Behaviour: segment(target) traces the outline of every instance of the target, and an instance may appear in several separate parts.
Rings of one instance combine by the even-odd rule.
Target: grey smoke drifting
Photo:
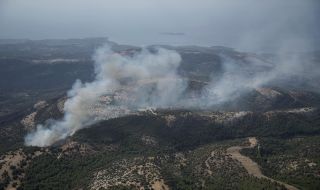
[[[279,53],[274,55],[275,58],[271,60],[264,60],[257,58],[254,54],[244,62],[224,56],[222,76],[216,81],[212,80],[207,87],[205,87],[204,92],[201,98],[201,105],[214,106],[219,105],[227,102],[234,101],[243,94],[252,90],[261,88],[266,86],[283,87],[286,89],[301,89],[316,92],[320,92],[320,87],[317,81],[320,81],[320,65],[313,60],[313,54],[287,53],[291,51],[287,49],[279,51]],[[303,85],[299,84],[301,81]]]
[[[72,89],[68,93],[68,99],[65,103],[64,109],[65,114],[62,120],[54,121],[49,124],[49,126],[38,125],[36,130],[25,137],[25,145],[38,146],[48,146],[73,134],[78,130],[87,126],[95,122],[95,121],[89,109],[98,102],[100,97],[107,94],[112,94],[116,93],[120,94],[120,99],[115,103],[119,106],[124,105],[133,109],[152,106],[157,107],[166,107],[176,102],[186,87],[185,82],[175,73],[180,63],[181,59],[180,55],[173,51],[162,49],[158,49],[156,53],[151,53],[147,50],[143,50],[139,53],[133,56],[124,56],[113,51],[107,46],[98,50],[94,56],[95,64],[96,79],[92,82],[88,83],[83,83],[79,80],[74,84]],[[121,93],[125,88],[130,94],[129,98],[121,98]],[[121,112],[115,117],[125,114],[129,112]],[[149,88],[144,87],[149,83],[151,83]]]
[[[25,137],[25,145],[38,146],[48,146],[56,142],[74,134],[77,130],[91,125],[99,120],[118,117],[126,115],[141,109],[150,108],[194,108],[207,109],[236,99],[243,93],[253,89],[256,89],[284,77],[289,78],[293,76],[319,76],[319,67],[314,65],[301,65],[303,59],[297,58],[290,56],[283,59],[277,59],[275,63],[262,60],[252,56],[244,62],[231,58],[226,55],[221,55],[223,58],[222,76],[217,79],[213,77],[212,81],[196,96],[191,97],[188,93],[188,79],[177,74],[181,59],[180,55],[176,52],[171,50],[161,49],[152,50],[144,49],[131,55],[124,55],[120,53],[113,52],[110,47],[106,46],[97,50],[94,56],[96,77],[94,81],[89,83],[83,83],[77,80],[68,94],[68,99],[65,103],[64,109],[65,113],[63,119],[51,122],[46,125],[38,125],[36,130]],[[107,101],[102,110],[106,116],[99,119],[94,108],[95,106],[100,104],[101,98],[105,96],[112,99]]]
[[[257,59],[251,60],[247,60],[246,66],[236,60],[224,57],[223,66],[223,73],[219,80],[217,81],[212,80],[209,84],[205,89],[206,93],[202,98],[203,98],[206,105],[212,106],[221,104],[226,102],[231,101],[237,98],[242,94],[247,91],[258,88],[267,83],[271,80],[279,76],[279,71],[277,66],[267,62],[263,62]],[[259,69],[256,67],[263,68],[263,70]],[[251,66],[250,63],[254,63]]]

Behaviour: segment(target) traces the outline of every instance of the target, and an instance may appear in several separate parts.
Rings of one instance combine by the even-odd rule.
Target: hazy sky
[[[192,44],[209,46],[214,45],[221,45],[245,49],[259,49],[270,48],[283,45],[294,47],[310,48],[320,42],[320,22],[316,20],[320,18],[320,0],[198,0],[0,0],[0,38],[28,38],[33,39],[56,38],[108,37],[112,40],[117,42],[137,45],[160,44]],[[165,33],[184,33],[184,35],[169,35]]]

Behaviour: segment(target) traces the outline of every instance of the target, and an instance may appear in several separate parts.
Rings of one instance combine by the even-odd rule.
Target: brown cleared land
[[[299,190],[295,187],[280,181],[275,180],[264,175],[263,174],[260,169],[259,165],[248,157],[245,156],[240,153],[240,150],[244,148],[254,148],[258,143],[257,139],[254,137],[249,137],[248,140],[250,144],[249,146],[233,146],[228,148],[227,150],[227,154],[230,154],[232,158],[233,159],[238,160],[247,171],[249,174],[254,176],[258,178],[264,178],[274,182],[276,182],[280,184],[285,186],[288,190]]]

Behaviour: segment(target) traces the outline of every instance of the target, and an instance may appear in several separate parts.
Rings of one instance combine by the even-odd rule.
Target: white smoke
[[[218,81],[211,81],[205,90],[206,92],[202,98],[206,101],[206,105],[212,106],[221,104],[226,102],[231,101],[237,98],[246,91],[258,88],[267,83],[279,75],[277,67],[271,64],[265,63],[259,66],[265,69],[259,71],[254,68],[257,64],[258,60],[247,60],[246,64],[255,63],[252,66],[248,65],[243,65],[243,63],[237,61],[224,56],[223,67],[223,74]]]
[[[287,77],[299,75],[311,75],[306,65],[302,65],[299,59],[287,59],[283,60],[279,59],[277,63],[273,63],[252,58],[253,60],[240,61],[224,55],[222,76],[216,81],[212,80],[197,96],[191,97],[187,95],[188,79],[184,78],[177,74],[177,71],[181,61],[180,55],[175,51],[163,49],[157,49],[151,52],[147,49],[143,49],[139,52],[132,55],[124,55],[120,53],[113,52],[108,45],[97,50],[94,56],[96,77],[94,81],[89,83],[82,83],[79,79],[68,93],[68,99],[65,104],[64,108],[65,114],[62,120],[53,121],[46,125],[38,125],[36,130],[25,137],[25,145],[38,146],[48,146],[73,134],[78,130],[88,126],[99,120],[91,108],[98,104],[102,96],[113,96],[112,104],[107,104],[103,109],[106,117],[102,119],[108,119],[125,115],[140,109],[152,107],[159,108],[200,108],[205,109],[237,99],[244,92],[261,87],[284,76]],[[319,73],[319,67],[314,67],[318,70],[313,69],[314,75]]]
[[[87,126],[95,122],[90,109],[93,105],[98,103],[100,97],[107,94],[123,93],[120,91],[126,89],[126,98],[121,98],[115,103],[119,106],[130,106],[131,109],[142,107],[166,107],[174,105],[179,99],[186,88],[186,82],[175,73],[180,63],[181,59],[180,55],[173,51],[162,49],[158,49],[152,53],[145,49],[133,56],[124,56],[118,53],[113,52],[107,45],[105,47],[98,49],[94,57],[96,78],[93,82],[87,83],[83,83],[78,80],[76,82],[68,93],[68,99],[65,103],[64,109],[65,114],[62,120],[54,121],[48,124],[49,126],[38,125],[36,130],[25,137],[25,145],[36,146],[48,146],[73,134],[78,130]],[[123,112],[122,114],[127,114],[127,112]],[[120,113],[115,116],[121,115]]]

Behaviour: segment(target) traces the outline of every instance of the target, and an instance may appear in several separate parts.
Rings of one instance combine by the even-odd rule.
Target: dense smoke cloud
[[[93,105],[98,103],[100,97],[109,94],[118,94],[118,98],[115,99],[116,109],[121,109],[123,105],[131,110],[149,106],[158,107],[166,107],[177,102],[179,98],[182,94],[186,87],[185,81],[180,78],[176,73],[176,71],[180,63],[181,59],[180,55],[173,51],[162,49],[158,49],[153,53],[145,50],[132,56],[124,56],[118,53],[112,52],[108,46],[98,49],[94,57],[95,65],[96,79],[90,83],[82,83],[78,80],[73,87],[68,93],[68,99],[65,103],[64,109],[65,113],[63,120],[51,121],[48,126],[38,125],[37,130],[27,136],[25,140],[26,145],[41,146],[47,146],[52,144],[71,135],[78,130],[91,124],[95,121],[90,109]],[[128,114],[129,111],[109,110],[109,112],[119,111],[118,114],[110,115],[110,118],[117,117],[124,114]],[[129,95],[122,93],[130,93]],[[105,109],[110,109],[111,106]]]
[[[39,146],[48,146],[73,134],[78,130],[91,125],[99,120],[103,120],[127,115],[142,109],[150,108],[184,108],[211,109],[237,99],[242,94],[251,90],[256,89],[268,84],[293,77],[302,77],[317,78],[319,75],[319,66],[310,63],[306,64],[304,57],[297,57],[291,54],[286,54],[274,60],[275,62],[266,61],[254,56],[250,56],[245,60],[240,61],[222,53],[222,68],[220,77],[215,77],[198,93],[192,95],[188,90],[188,78],[177,75],[181,60],[180,55],[175,51],[158,48],[147,48],[140,51],[116,53],[112,51],[110,47],[106,46],[97,50],[94,56],[96,77],[94,81],[89,83],[83,83],[77,80],[68,94],[68,99],[65,103],[64,109],[65,113],[63,120],[51,121],[45,125],[38,125],[36,130],[28,135],[25,140],[26,145]],[[95,109],[99,104],[102,114],[101,118]],[[108,100],[101,103],[103,96]]]

